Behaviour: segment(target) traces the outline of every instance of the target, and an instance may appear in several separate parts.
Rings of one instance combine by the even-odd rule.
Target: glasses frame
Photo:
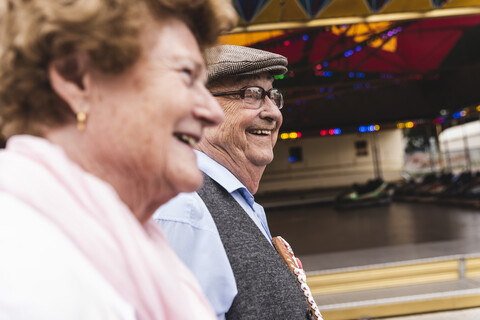
[[[254,109],[258,109],[261,108],[264,102],[267,95],[278,108],[279,110],[283,108],[284,104],[283,100],[283,96],[282,92],[278,89],[276,88],[272,88],[267,91],[263,88],[259,86],[246,86],[242,88],[237,90],[233,90],[216,92],[211,92],[212,95],[216,97],[220,96],[239,95],[243,102],[245,95],[246,90],[250,88],[258,88],[261,90],[262,94],[261,100],[259,106]],[[275,101],[270,95],[273,90],[275,90],[280,94],[281,98],[281,104],[279,107],[275,102]]]

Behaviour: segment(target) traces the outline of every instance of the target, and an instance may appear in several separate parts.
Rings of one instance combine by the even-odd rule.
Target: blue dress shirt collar
[[[204,153],[196,150],[194,150],[197,156],[197,163],[201,171],[208,175],[210,177],[225,188],[229,193],[239,190],[239,191],[245,199],[248,204],[253,208],[254,201],[254,197],[238,179],[227,169],[214,160]]]

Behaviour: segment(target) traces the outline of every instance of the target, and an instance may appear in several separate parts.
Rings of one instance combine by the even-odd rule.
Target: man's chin
[[[254,157],[252,157],[249,159],[252,164],[258,167],[266,166],[272,162],[273,160],[273,154],[268,154],[270,155],[262,155]]]

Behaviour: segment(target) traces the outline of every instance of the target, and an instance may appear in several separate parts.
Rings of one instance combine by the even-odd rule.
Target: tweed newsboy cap
[[[210,48],[205,51],[205,58],[207,66],[208,82],[226,77],[244,75],[252,75],[267,72],[273,75],[277,75],[286,73],[288,69],[286,67],[288,63],[287,58],[281,55],[257,49],[242,46],[230,45],[221,45]]]

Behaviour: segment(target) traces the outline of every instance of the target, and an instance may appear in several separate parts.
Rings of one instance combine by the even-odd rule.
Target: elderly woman
[[[211,319],[215,318],[197,283],[171,250],[162,234],[149,218],[157,207],[180,192],[192,191],[200,186],[202,179],[192,147],[200,139],[204,126],[217,124],[224,118],[220,108],[204,86],[206,74],[200,49],[213,43],[220,32],[234,24],[233,8],[225,0],[2,0],[0,47],[0,122],[2,135],[8,138],[7,147],[0,152],[0,319]]]

